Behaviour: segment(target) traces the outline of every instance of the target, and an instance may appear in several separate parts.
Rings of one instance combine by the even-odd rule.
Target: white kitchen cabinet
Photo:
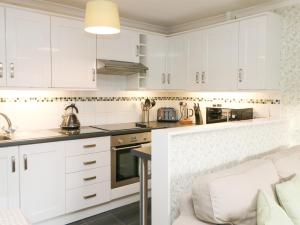
[[[20,191],[21,195],[20,197],[21,209],[29,220],[33,223],[55,217],[65,213],[65,146],[63,142],[57,142],[53,143],[37,144],[34,145],[20,146]]]
[[[147,35],[147,45],[148,49],[147,54],[147,65],[149,69],[147,72],[147,79],[146,83],[147,89],[154,89],[152,90],[158,89],[160,90],[165,89],[166,83],[166,64],[167,54],[168,40],[165,36],[157,35]]]
[[[101,59],[121,61],[135,62],[139,62],[139,43],[140,45],[139,36],[139,32],[131,30],[123,29],[120,30],[122,31],[118,34],[112,35],[106,35],[98,36],[97,41],[97,58]]]
[[[0,87],[5,87],[6,85],[6,61],[5,44],[5,17],[4,8],[2,7],[0,7]]]
[[[279,84],[280,62],[280,43],[281,39],[280,28],[280,21],[279,16],[272,14],[268,14],[243,20],[240,22],[239,43],[239,64],[238,87],[241,90],[278,89]]]
[[[17,208],[19,208],[19,175],[18,152],[18,147],[13,147],[9,148],[0,148],[0,209]]]
[[[175,36],[168,38],[168,50],[167,57],[166,72],[166,84],[165,88],[167,89],[176,90],[185,89],[186,85],[187,68],[188,52],[188,45],[187,36],[185,35],[177,35],[179,36]]]
[[[7,65],[7,87],[51,87],[51,63],[50,40],[50,16],[18,9],[6,8],[6,43]]]
[[[52,86],[59,88],[81,88],[88,89],[97,87],[96,82],[96,36],[88,33],[84,31],[84,24],[82,21],[55,17],[51,17],[51,31],[52,53]]]
[[[223,25],[203,30],[203,70],[201,74],[200,82],[202,83],[201,90],[210,91],[233,91],[237,89],[237,85],[238,61],[238,36],[239,22],[234,22],[232,23]]]
[[[202,38],[202,31],[195,31],[197,32],[193,32],[188,35],[188,50],[189,48],[188,55],[188,64],[187,85],[187,90],[190,90],[197,91],[201,90],[201,86],[203,81],[201,78],[203,71],[203,60],[202,55],[203,51]]]

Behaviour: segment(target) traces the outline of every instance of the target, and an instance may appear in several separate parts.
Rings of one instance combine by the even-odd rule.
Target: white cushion
[[[267,195],[264,192],[260,191],[258,195],[257,206],[257,225],[294,225],[290,218],[287,215],[283,209],[272,199]]]
[[[276,192],[280,203],[285,210],[287,214],[292,220],[295,225],[300,225],[300,176],[296,175],[298,176],[296,176],[290,180],[276,185]]]
[[[199,219],[210,223],[223,224],[256,224],[256,206],[257,194],[259,189],[263,190],[275,199],[275,196],[272,187],[273,184],[280,181],[273,163],[269,160],[253,160],[230,169],[207,175],[198,177],[193,186],[193,195],[192,193],[195,213]]]
[[[291,176],[295,174],[299,174],[300,176],[300,146],[298,145],[286,150],[277,153],[269,156],[267,158],[272,160],[275,166],[279,176],[282,178],[286,178]]]

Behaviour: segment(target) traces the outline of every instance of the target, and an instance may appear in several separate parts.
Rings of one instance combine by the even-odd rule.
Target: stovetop
[[[151,123],[126,123],[114,124],[102,125],[90,126],[93,128],[100,129],[108,131],[133,131],[131,132],[137,131],[143,129],[151,129],[166,128],[166,126],[161,124],[155,123]]]
[[[84,127],[80,127],[80,129],[69,130],[63,129],[53,129],[53,131],[58,132],[58,133],[71,136],[72,135],[86,134],[98,132],[108,132],[107,130],[103,130],[98,128],[97,129],[92,127],[86,126],[82,126]]]

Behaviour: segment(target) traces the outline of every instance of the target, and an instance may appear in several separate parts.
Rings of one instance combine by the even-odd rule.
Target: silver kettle
[[[63,129],[68,130],[75,130],[80,128],[80,123],[78,119],[76,114],[74,112],[74,108],[77,114],[79,113],[78,108],[74,105],[76,104],[71,104],[65,108],[65,115],[62,116],[63,120],[60,127]],[[68,108],[69,109],[72,109],[71,113],[67,113]]]

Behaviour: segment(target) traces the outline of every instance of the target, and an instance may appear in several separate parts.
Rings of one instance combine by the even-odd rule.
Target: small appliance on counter
[[[62,116],[63,120],[60,126],[62,130],[69,131],[74,131],[74,132],[79,130],[80,128],[80,123],[78,119],[76,114],[78,114],[79,113],[78,108],[74,105],[76,104],[71,104],[65,108],[65,114]],[[71,109],[71,112],[69,113],[68,114],[68,109]],[[76,115],[74,112],[75,109]]]
[[[176,109],[171,107],[161,107],[163,108],[159,108],[157,112],[157,121],[160,122],[178,122],[178,117]]]
[[[208,124],[224,122],[236,121],[252,119],[253,119],[254,112],[253,114],[253,108],[229,109],[231,108],[215,108],[210,107],[206,108],[206,123]]]

